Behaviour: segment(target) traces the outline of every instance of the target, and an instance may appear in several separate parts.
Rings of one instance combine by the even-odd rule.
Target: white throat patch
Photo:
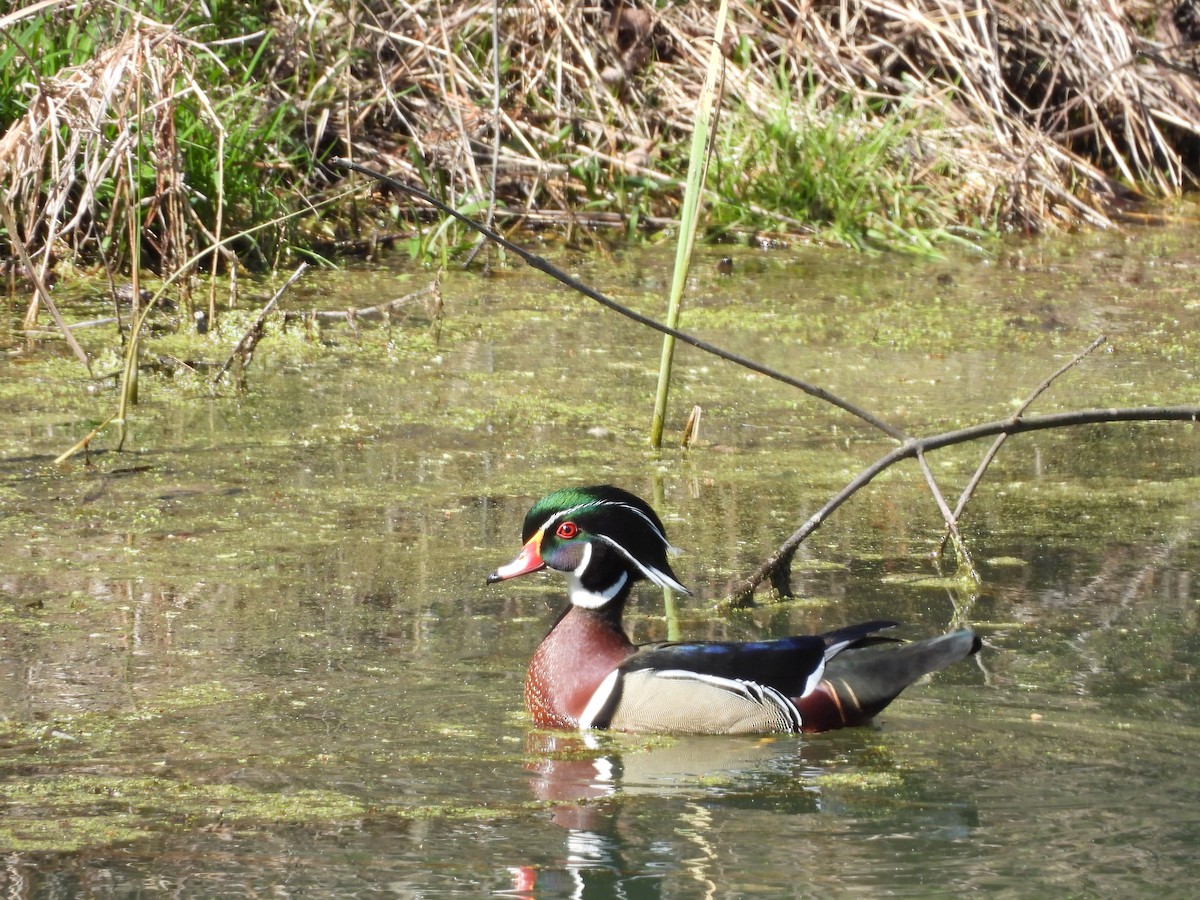
[[[602,591],[596,592],[585,588],[576,572],[581,571],[583,567],[567,575],[568,587],[568,598],[573,605],[588,609],[599,609],[611,601],[624,587],[628,581],[628,573],[622,571],[618,580]]]

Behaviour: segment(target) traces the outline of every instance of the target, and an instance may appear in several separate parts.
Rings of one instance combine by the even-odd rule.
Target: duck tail
[[[865,724],[890,704],[903,690],[923,676],[940,670],[977,652],[981,645],[980,638],[971,630],[965,629],[936,637],[907,643],[890,642],[884,645],[852,646],[842,651],[827,662],[822,679],[814,689],[794,701],[800,712],[805,732],[816,732]]]

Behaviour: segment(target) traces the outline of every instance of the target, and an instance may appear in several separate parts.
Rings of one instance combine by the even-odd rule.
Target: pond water
[[[1099,426],[1026,435],[1007,442],[961,522],[983,583],[974,591],[931,557],[943,523],[916,467],[902,464],[858,494],[800,548],[786,602],[761,588],[751,610],[721,605],[729,590],[852,476],[894,444],[874,430],[789,388],[681,347],[664,452],[646,450],[659,338],[522,269],[499,268],[491,277],[452,271],[442,278],[443,310],[415,302],[386,324],[275,327],[259,346],[243,392],[207,390],[198,362],[223,360],[272,285],[242,286],[241,307],[205,338],[161,332],[147,344],[148,358],[192,365],[146,374],[123,453],[105,431],[88,456],[52,461],[116,409],[113,380],[83,378],[55,340],[26,344],[15,299],[0,325],[0,882],[5,897],[294,895],[749,896],[868,894],[1124,895],[1176,891],[1200,876],[1200,680],[1200,592],[1192,584],[1200,557],[1200,438],[1189,424]],[[831,389],[916,435],[999,418],[1100,333],[1109,342],[1057,381],[1030,411],[1195,402],[1200,341],[1200,242],[1192,228],[1020,244],[992,259],[859,258],[834,250],[706,250],[698,261],[683,326],[720,345]],[[684,554],[672,565],[693,591],[667,623],[660,591],[641,592],[627,622],[636,639],[776,636],[888,616],[918,637],[967,622],[985,638],[981,655],[913,687],[871,727],[806,737],[654,739],[533,732],[521,704],[524,665],[563,603],[562,580],[546,575],[486,587],[483,577],[515,553],[528,504],[554,487],[609,481],[652,499]],[[555,257],[597,287],[652,315],[665,305],[669,251],[640,250]],[[367,307],[427,286],[431,274],[398,266],[365,272],[311,273],[284,304],[294,309]],[[970,444],[931,455],[931,467],[953,503],[986,448]],[[84,329],[100,373],[116,370],[111,333]],[[693,404],[703,408],[698,444],[683,452],[677,438]],[[104,313],[85,297],[73,318]],[[732,276],[716,272],[722,255],[736,259]]]

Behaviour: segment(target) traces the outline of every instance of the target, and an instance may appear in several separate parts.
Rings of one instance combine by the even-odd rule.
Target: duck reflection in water
[[[747,841],[777,845],[787,830],[819,833],[866,821],[875,831],[941,842],[966,840],[979,823],[974,803],[932,780],[911,775],[888,783],[886,792],[871,788],[872,775],[896,770],[875,744],[877,732],[868,729],[832,741],[785,734],[759,737],[702,736],[660,737],[531,731],[526,743],[533,795],[547,804],[552,821],[566,832],[563,856],[558,861],[510,868],[514,893],[542,896],[651,898],[685,889],[692,882],[699,896],[719,896],[725,868],[735,864],[742,872],[762,863],[746,858]],[[847,758],[866,753],[875,761],[868,767],[848,765]],[[848,766],[861,781],[846,777]]]

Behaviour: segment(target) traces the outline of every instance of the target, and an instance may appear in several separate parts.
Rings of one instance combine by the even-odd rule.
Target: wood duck
[[[677,733],[717,733],[816,732],[867,723],[914,681],[979,651],[980,640],[970,629],[909,643],[878,636],[897,623],[877,620],[824,633],[750,642],[665,642],[634,646],[622,626],[622,614],[633,584],[643,579],[684,594],[689,593],[670,568],[667,554],[679,552],[668,543],[662,522],[647,503],[627,491],[608,485],[558,490],[536,502],[525,518],[521,553],[487,577],[488,584],[550,568],[567,574],[569,603],[534,653],[525,684],[525,703],[537,727]]]

